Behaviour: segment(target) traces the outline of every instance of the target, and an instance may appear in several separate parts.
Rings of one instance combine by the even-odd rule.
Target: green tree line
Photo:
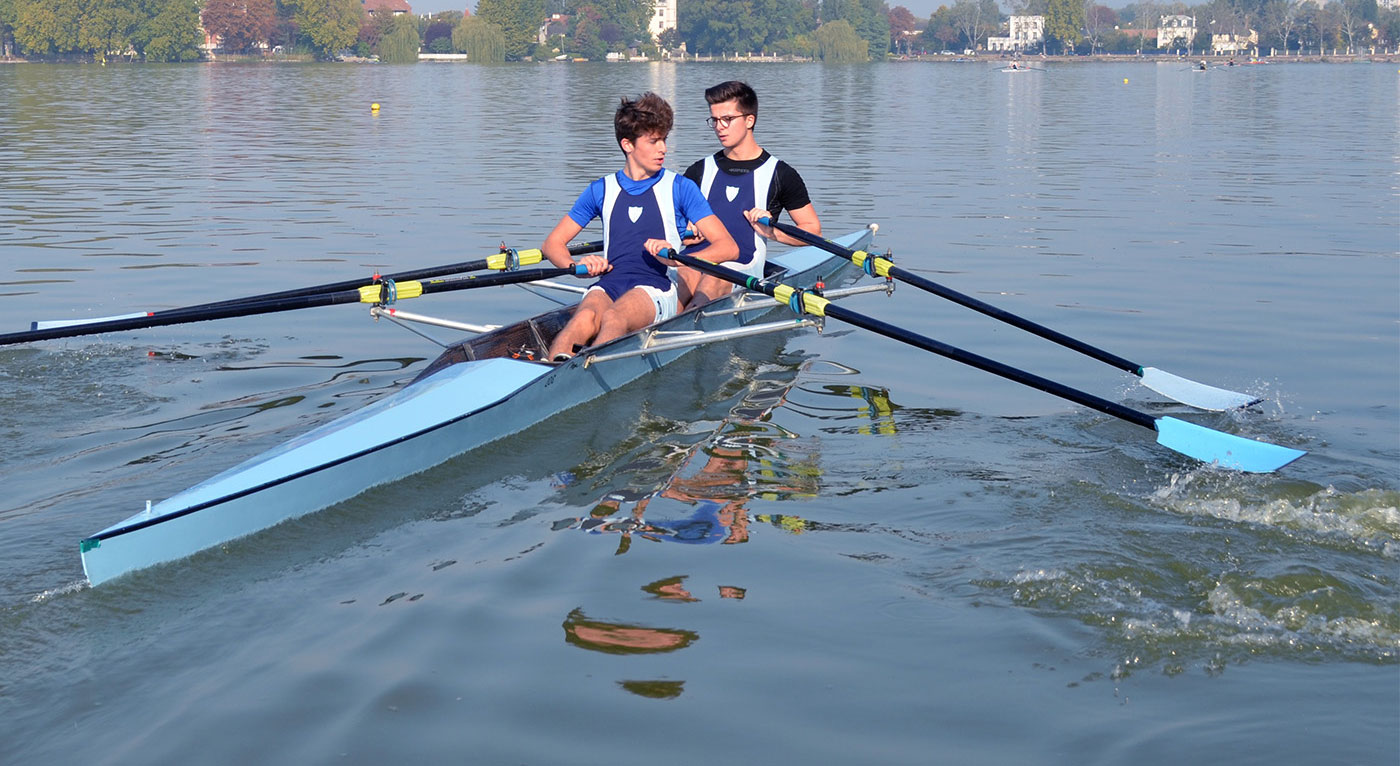
[[[985,49],[988,36],[1005,34],[1007,17],[993,0],[958,0],[942,5],[926,20],[882,0],[681,0],[677,27],[652,40],[646,26],[654,11],[653,0],[479,0],[473,16],[451,11],[430,17],[367,15],[360,0],[0,0],[0,52],[31,57],[188,61],[199,58],[204,29],[221,39],[225,52],[254,52],[274,46],[328,60],[348,52],[390,63],[416,61],[419,51],[467,53],[471,60],[484,62],[562,57],[603,58],[608,52],[634,50],[653,55],[658,48],[708,55],[761,52],[816,57],[828,61],[861,61],[920,51]],[[1090,0],[1013,0],[1013,13],[1045,16],[1045,39],[1039,50],[1048,53],[1202,52],[1209,50],[1211,34],[1257,35],[1260,52],[1391,49],[1400,41],[1400,11],[1381,8],[1375,0],[1337,0],[1320,5],[1310,0],[1213,0],[1199,5],[1142,0],[1117,10]],[[1158,20],[1169,13],[1196,17],[1197,34],[1194,40],[1179,38],[1160,48],[1154,38]]]
[[[1257,35],[1259,52],[1280,54],[1327,50],[1360,52],[1374,48],[1393,50],[1400,42],[1400,11],[1380,8],[1376,0],[1336,0],[1321,5],[1310,0],[1212,0],[1198,5],[1142,0],[1117,10],[1090,0],[1014,0],[1013,13],[1045,16],[1045,41],[1034,51],[1055,54],[1133,53],[1176,52],[1190,54],[1210,51],[1212,35]],[[928,50],[984,49],[987,37],[1006,33],[1006,17],[997,10],[994,0],[957,0],[934,11],[917,40],[921,48]],[[1175,38],[1159,48],[1155,33],[1163,15],[1184,15],[1196,18],[1195,39]]]
[[[0,41],[20,54],[43,56],[66,54],[83,54],[102,61],[110,57],[137,57],[155,61],[179,61],[196,59],[202,38],[199,32],[199,5],[197,0],[0,0]]]

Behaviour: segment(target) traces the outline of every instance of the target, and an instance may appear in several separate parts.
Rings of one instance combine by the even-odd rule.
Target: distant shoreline
[[[924,54],[893,56],[886,59],[885,63],[993,64],[1005,65],[1011,62],[1071,64],[1139,62],[1146,63],[1192,63],[1206,60],[1217,66],[1229,66],[1230,60],[1239,66],[1293,63],[1400,63],[1400,53],[1383,53],[1281,55],[1258,57],[1200,54],[1189,55],[1159,54],[1028,55],[1018,57],[1005,54],[950,55]],[[801,57],[753,54],[733,56],[688,56],[663,59],[634,59],[605,63],[659,63],[663,61],[677,64],[722,62],[727,63],[821,63],[813,59]],[[238,56],[227,59],[206,59],[192,63],[211,64],[234,63],[310,63],[306,57],[264,58]],[[0,64],[97,63],[91,60],[30,60],[19,57],[0,57]],[[338,63],[378,63],[372,60],[346,58]],[[133,61],[109,60],[110,64],[141,63]],[[450,63],[425,58],[419,63]],[[518,63],[595,63],[591,62],[513,62]]]

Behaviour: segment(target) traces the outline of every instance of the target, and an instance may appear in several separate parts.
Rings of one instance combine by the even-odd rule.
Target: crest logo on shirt
[[[643,211],[643,207],[639,206],[630,206],[628,209],[628,214],[631,222],[636,223],[639,219]]]
[[[726,197],[729,202],[733,202],[735,199],[739,191],[739,187],[731,186],[726,186]]]

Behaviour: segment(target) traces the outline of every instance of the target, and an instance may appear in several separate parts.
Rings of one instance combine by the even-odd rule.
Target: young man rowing
[[[675,315],[679,308],[676,288],[667,275],[667,266],[674,262],[656,257],[662,249],[681,247],[680,233],[688,220],[711,245],[701,257],[712,262],[728,261],[738,256],[738,248],[693,181],[664,169],[666,142],[673,125],[673,109],[658,95],[649,92],[633,102],[624,98],[614,117],[616,139],[626,159],[622,170],[592,182],[547,237],[540,250],[551,263],[562,268],[574,265],[566,245],[595,217],[603,220],[604,254],[584,256],[581,260],[591,275],[603,275],[586,293],[573,317],[549,346],[549,359],[560,362],[571,357],[578,346],[597,345]]]
[[[743,81],[727,81],[704,91],[711,115],[708,120],[723,148],[690,166],[684,175],[695,182],[739,248],[739,258],[725,262],[727,266],[749,276],[762,278],[766,259],[766,237],[794,246],[804,243],[756,222],[761,216],[777,220],[785,208],[798,228],[820,236],[821,226],[801,177],[790,165],[770,155],[755,141],[758,101],[755,91]],[[686,305],[728,295],[733,284],[682,266],[679,271],[681,301]],[[688,254],[700,256],[719,243],[702,241],[689,245]]]

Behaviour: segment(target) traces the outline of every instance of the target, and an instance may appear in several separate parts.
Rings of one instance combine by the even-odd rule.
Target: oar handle
[[[1142,365],[1062,333],[896,266],[890,261],[865,253],[864,258],[874,258],[880,274],[889,276],[1009,324],[1138,376],[1142,376]],[[763,217],[759,221],[806,243],[856,261],[857,253],[799,228]]]

